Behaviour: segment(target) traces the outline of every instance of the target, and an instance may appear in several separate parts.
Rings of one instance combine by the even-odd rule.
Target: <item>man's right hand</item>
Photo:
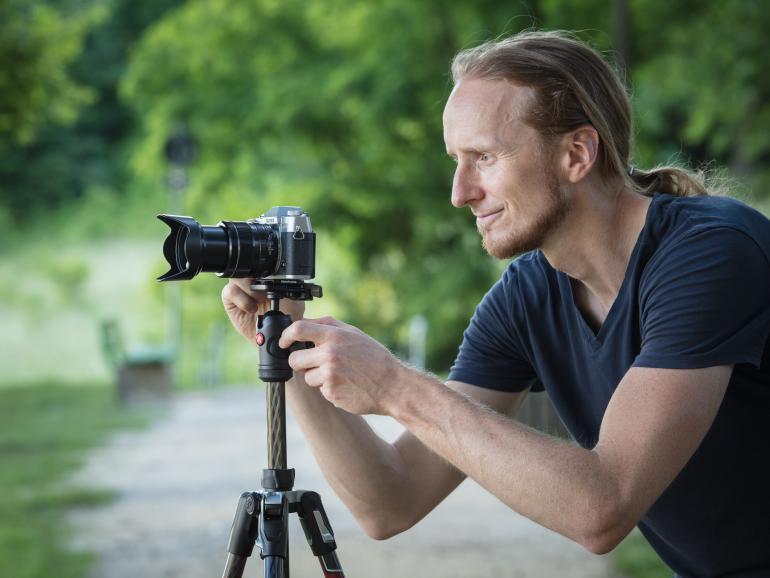
[[[223,289],[221,294],[224,307],[232,323],[239,332],[251,343],[255,343],[256,325],[257,317],[267,312],[271,308],[264,291],[252,291],[251,286],[256,280],[252,278],[231,278],[228,283]],[[281,299],[280,304],[280,310],[295,321],[303,318],[305,307],[304,302],[290,299]]]

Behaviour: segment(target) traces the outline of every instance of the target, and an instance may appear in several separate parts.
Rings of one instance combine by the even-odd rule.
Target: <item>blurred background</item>
[[[317,280],[326,296],[310,305],[309,315],[332,314],[359,326],[401,355],[442,375],[448,371],[473,308],[505,265],[483,255],[470,212],[454,210],[448,202],[453,166],[444,151],[440,115],[450,88],[448,66],[456,50],[532,26],[576,30],[624,71],[635,108],[634,164],[643,167],[672,162],[711,168],[728,180],[734,195],[765,211],[770,207],[770,78],[766,73],[770,7],[763,1],[557,0],[442,2],[435,0],[0,0],[0,454],[3,464],[0,516],[0,569],[13,560],[14,576],[50,575],[46,560],[56,560],[59,575],[81,576],[87,560],[81,556],[65,574],[61,561],[67,557],[47,517],[75,504],[102,503],[111,497],[97,490],[54,490],[56,483],[79,465],[86,451],[116,427],[138,427],[154,419],[151,411],[122,409],[113,399],[139,380],[166,392],[255,381],[255,352],[227,326],[218,295],[224,282],[211,274],[174,286],[154,282],[167,269],[160,250],[168,229],[154,217],[162,211],[192,215],[204,224],[254,217],[274,205],[300,205],[310,213],[318,238]]]

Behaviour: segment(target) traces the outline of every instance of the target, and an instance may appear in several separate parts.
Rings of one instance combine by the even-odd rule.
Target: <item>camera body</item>
[[[282,206],[272,207],[268,212],[254,219],[249,220],[248,223],[255,223],[271,227],[278,238],[278,254],[275,271],[263,279],[312,279],[315,275],[315,236],[313,232],[309,216],[300,207]]]
[[[169,271],[157,279],[163,281],[191,279],[201,272],[214,272],[221,277],[251,277],[268,281],[296,280],[301,281],[312,279],[315,274],[315,237],[308,214],[299,207],[289,206],[276,206],[258,217],[247,221],[222,221],[215,226],[200,225],[193,217],[162,214],[157,216],[172,229],[164,242],[163,253],[170,266]]]

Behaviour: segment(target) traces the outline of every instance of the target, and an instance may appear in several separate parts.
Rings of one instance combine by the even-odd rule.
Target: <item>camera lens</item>
[[[277,270],[280,256],[280,242],[277,233],[271,226],[257,223],[229,221],[224,221],[215,226],[201,225],[191,217],[161,214],[157,216],[172,229],[164,242],[163,253],[170,266],[169,271],[157,279],[161,281],[191,279],[200,272],[215,272],[222,277],[251,277],[262,278],[267,277]]]

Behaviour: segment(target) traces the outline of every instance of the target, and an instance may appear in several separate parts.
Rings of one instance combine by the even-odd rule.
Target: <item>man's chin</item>
[[[523,251],[518,250],[519,243],[514,243],[510,241],[491,239],[489,235],[482,234],[482,246],[486,253],[495,258],[503,260],[512,258]]]
[[[482,235],[482,248],[492,257],[503,260],[510,259],[518,255],[537,249],[540,245],[540,240],[536,235],[530,234],[509,235],[496,238],[488,233]]]

